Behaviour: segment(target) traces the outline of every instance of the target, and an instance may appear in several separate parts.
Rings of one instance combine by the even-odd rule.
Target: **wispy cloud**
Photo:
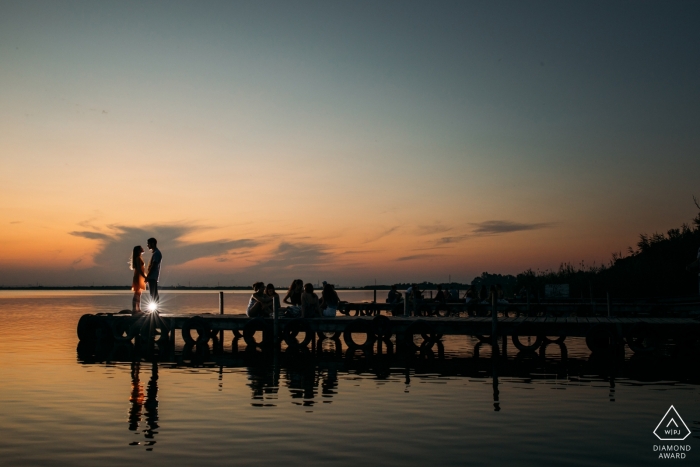
[[[392,234],[393,233],[398,230],[401,226],[395,226],[381,232],[373,237],[363,242],[365,244],[373,242]]]
[[[73,231],[68,233],[74,236],[81,237],[94,240],[110,240],[114,238],[103,233],[88,231]]]
[[[447,232],[453,229],[453,227],[443,225],[439,223],[436,223],[432,225],[422,225],[417,227],[415,232],[419,235],[430,235],[442,233]]]
[[[550,223],[522,223],[504,220],[493,220],[479,223],[471,224],[476,227],[473,231],[474,234],[491,235],[522,231],[538,230],[550,227],[554,224]]]
[[[542,229],[551,227],[555,223],[522,223],[504,220],[492,220],[479,223],[473,223],[469,225],[473,226],[470,232],[458,235],[448,236],[442,237],[436,240],[434,244],[439,246],[442,245],[456,244],[475,237],[498,235],[503,234],[522,231],[529,231]]]
[[[144,227],[116,226],[110,227],[110,233],[87,231],[79,231],[69,232],[72,235],[102,242],[93,258],[97,265],[109,266],[123,263],[124,257],[128,258],[134,246],[140,245],[145,247],[147,239],[151,237],[157,238],[159,247],[163,253],[165,265],[178,265],[201,258],[221,256],[231,251],[251,248],[260,244],[259,240],[249,239],[225,240],[201,242],[187,242],[182,238],[206,228],[190,224],[171,224],[169,225],[156,225]]]
[[[365,250],[349,250],[338,253],[341,255],[349,255],[358,254],[371,253],[376,252],[382,250],[374,249],[369,249]]]
[[[409,261],[423,259],[440,257],[445,255],[424,254],[415,254],[417,255],[413,255],[401,257],[397,258],[396,261]]]
[[[316,266],[330,262],[332,255],[328,250],[327,246],[320,244],[282,241],[272,252],[271,256],[267,259],[257,263],[255,267],[262,268],[273,268],[290,269],[303,267]]]
[[[443,237],[437,240],[436,243],[438,245],[443,245],[455,243],[458,243],[467,239],[473,236],[474,235],[467,234],[466,235]]]

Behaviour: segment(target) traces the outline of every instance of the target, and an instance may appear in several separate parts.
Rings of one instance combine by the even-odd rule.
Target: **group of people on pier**
[[[498,284],[489,288],[483,285],[478,290],[474,287],[469,287],[461,298],[458,290],[454,289],[445,289],[439,283],[436,287],[436,294],[433,300],[431,294],[431,299],[438,303],[456,302],[463,301],[468,304],[473,303],[490,304],[494,294],[498,303],[507,303],[502,286]],[[418,284],[414,283],[405,291],[405,296],[408,301],[420,303],[425,300],[424,291],[420,290]],[[395,304],[402,302],[403,298],[401,292],[398,292],[396,285],[392,285],[387,297],[386,303]]]
[[[250,297],[246,312],[248,317],[271,317],[275,312],[279,317],[283,312],[285,317],[295,317],[312,318],[321,316],[328,317],[335,317],[340,300],[333,284],[324,281],[320,299],[311,283],[305,283],[300,279],[295,279],[291,284],[284,298],[280,302],[280,297],[277,293],[273,284],[269,283],[266,285],[262,282],[256,282],[253,286],[254,293]],[[281,308],[282,303],[287,305],[285,309]]]

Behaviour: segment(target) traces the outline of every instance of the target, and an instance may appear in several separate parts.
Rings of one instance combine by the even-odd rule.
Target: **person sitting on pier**
[[[396,285],[392,285],[388,294],[386,301],[386,303],[391,304],[396,304],[400,302],[402,296],[400,292],[397,291],[397,287]]]
[[[446,303],[448,298],[447,295],[440,284],[439,283],[436,287],[436,292],[435,301],[438,303]]]
[[[253,286],[254,292],[250,298],[246,313],[248,317],[268,317],[270,314],[272,302],[272,298],[265,294],[265,284],[262,282],[256,282]]]
[[[294,306],[301,306],[301,298],[303,291],[303,281],[300,279],[295,279],[291,284],[288,290],[286,295],[283,300],[284,303]]]
[[[329,284],[324,281],[320,304],[320,308],[324,317],[335,317],[340,300],[337,293],[334,288],[333,284]]]
[[[501,284],[497,284],[496,286],[497,302],[501,304],[507,304],[509,303],[505,298],[504,292],[502,288]]]
[[[406,291],[405,298],[407,302],[407,306],[410,314],[416,314],[423,299],[423,292],[419,289],[418,284],[412,283],[410,287]]]
[[[489,292],[485,284],[482,284],[481,288],[480,289],[478,298],[480,303],[483,304],[487,304],[489,303],[488,298],[489,300]]]
[[[301,296],[302,318],[314,318],[320,314],[320,305],[318,296],[314,293],[314,289],[312,283],[308,283],[304,285],[304,291]]]
[[[470,286],[465,293],[463,298],[466,304],[468,304],[474,300],[474,297],[473,290]]]
[[[277,312],[279,312],[281,303],[280,302],[280,298],[279,294],[276,293],[274,285],[272,283],[268,283],[265,289],[265,294],[273,300],[274,308]]]
[[[132,257],[129,263],[130,269],[134,271],[131,290],[135,293],[132,300],[132,314],[142,313],[140,304],[142,291],[146,289],[146,282],[145,265],[142,256],[144,252],[143,246],[134,246],[133,250]]]

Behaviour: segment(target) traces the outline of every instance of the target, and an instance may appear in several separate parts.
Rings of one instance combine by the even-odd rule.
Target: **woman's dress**
[[[131,290],[134,292],[140,292],[146,289],[145,278],[145,265],[142,259],[140,259],[139,263],[134,266],[134,274],[132,282],[132,286]]]

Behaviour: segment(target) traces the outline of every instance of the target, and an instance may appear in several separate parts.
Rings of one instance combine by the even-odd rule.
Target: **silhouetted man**
[[[148,283],[150,295],[155,303],[159,303],[158,284],[162,259],[162,255],[157,246],[157,240],[154,238],[149,238],[147,241],[148,248],[152,253],[148,266],[146,278],[146,282]]]

